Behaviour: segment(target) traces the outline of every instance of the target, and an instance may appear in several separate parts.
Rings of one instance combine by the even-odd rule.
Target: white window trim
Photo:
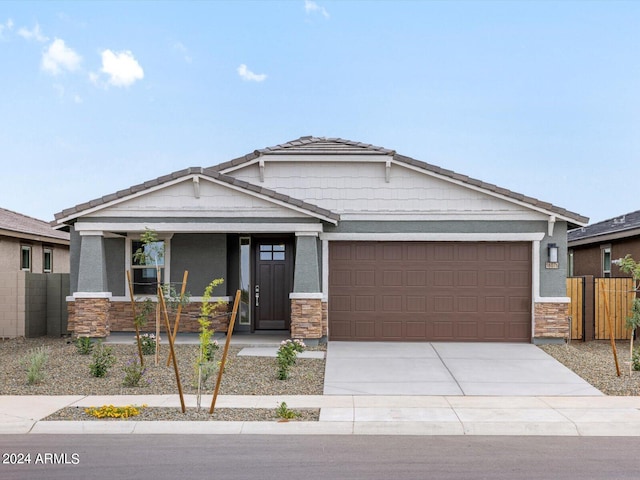
[[[611,270],[612,262],[612,256],[611,245],[609,244],[607,245],[603,245],[599,248],[601,248],[600,264],[601,268],[602,277],[607,278],[611,278],[612,274],[612,268]],[[609,270],[605,270],[605,256],[608,252],[609,258]]]
[[[42,254],[43,252],[42,261],[42,269],[44,273],[52,273],[53,271],[53,248],[49,247],[43,247]],[[47,254],[48,253],[50,257],[50,266],[47,270],[46,266],[46,262],[45,259]]]
[[[33,262],[32,253],[32,246],[30,245],[21,244],[20,253],[20,269],[21,271],[30,272],[32,271]],[[23,263],[23,252],[28,250],[29,254],[29,264],[28,268],[24,268]]]
[[[171,249],[171,239],[173,235],[169,234],[170,235],[158,235],[158,241],[164,241],[164,285],[170,282],[170,269],[171,257],[170,253]],[[132,254],[133,256],[132,245],[133,241],[140,241],[140,234],[126,239],[125,246],[125,269],[124,280],[125,288],[127,293],[130,292],[128,278],[126,272],[132,270]],[[134,294],[134,298],[143,297],[151,297],[156,298],[158,295],[138,294]]]

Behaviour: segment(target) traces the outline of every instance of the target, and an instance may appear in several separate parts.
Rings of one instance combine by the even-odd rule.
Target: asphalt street
[[[609,480],[637,478],[640,471],[640,459],[637,453],[638,439],[629,437],[501,437],[431,436],[427,437],[395,436],[322,436],[182,435],[30,435],[4,435],[0,439],[0,480],[40,479],[55,480],[82,479],[111,480],[115,478],[160,480],[180,478],[253,479],[265,480],[291,478],[310,480],[319,479],[395,479],[467,479],[516,480],[555,479],[605,479]]]

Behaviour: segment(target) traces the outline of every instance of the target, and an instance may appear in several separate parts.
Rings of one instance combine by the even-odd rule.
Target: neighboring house
[[[0,208],[0,337],[3,338],[29,335],[29,327],[28,317],[30,313],[36,314],[30,301],[33,297],[29,293],[29,285],[35,285],[35,281],[28,284],[27,274],[68,274],[70,269],[69,258],[70,241],[68,232],[54,230],[49,223],[8,210]],[[40,318],[37,322],[44,323],[46,319]]]
[[[161,266],[163,279],[181,283],[185,269],[195,309],[207,283],[222,276],[226,282],[213,294],[229,301],[237,289],[242,290],[243,305],[236,326],[238,332],[288,331],[292,337],[309,340],[462,341],[530,342],[558,341],[568,335],[566,284],[567,229],[585,225],[589,219],[553,205],[371,145],[340,139],[304,137],[208,168],[188,168],[60,212],[56,216],[57,227],[71,231],[71,273],[70,322],[77,334],[99,336],[133,328],[127,271],[132,271],[133,288],[139,298],[154,291],[155,271],[132,260],[145,228],[157,231],[167,253]],[[184,330],[197,330],[196,314],[191,310],[180,323]],[[216,319],[216,330],[225,332],[228,321]]]
[[[628,254],[632,255],[635,260],[640,260],[640,210],[572,230],[568,232],[568,254],[569,258],[568,271],[568,276],[621,277],[631,276],[624,273],[615,265],[614,260],[621,258]]]

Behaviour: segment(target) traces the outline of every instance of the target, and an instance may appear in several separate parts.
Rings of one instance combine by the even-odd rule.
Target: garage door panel
[[[329,333],[331,339],[356,340],[524,341],[531,341],[531,244],[408,242],[331,242],[329,250]],[[348,334],[346,324],[351,326]]]

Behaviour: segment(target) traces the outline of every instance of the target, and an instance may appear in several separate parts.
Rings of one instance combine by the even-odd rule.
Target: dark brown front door
[[[277,239],[270,238],[266,239],[258,239],[255,243],[255,277],[254,294],[255,322],[254,329],[259,330],[288,330],[290,326],[290,305],[289,294],[292,290],[293,272],[293,244],[290,239],[282,238]]]

